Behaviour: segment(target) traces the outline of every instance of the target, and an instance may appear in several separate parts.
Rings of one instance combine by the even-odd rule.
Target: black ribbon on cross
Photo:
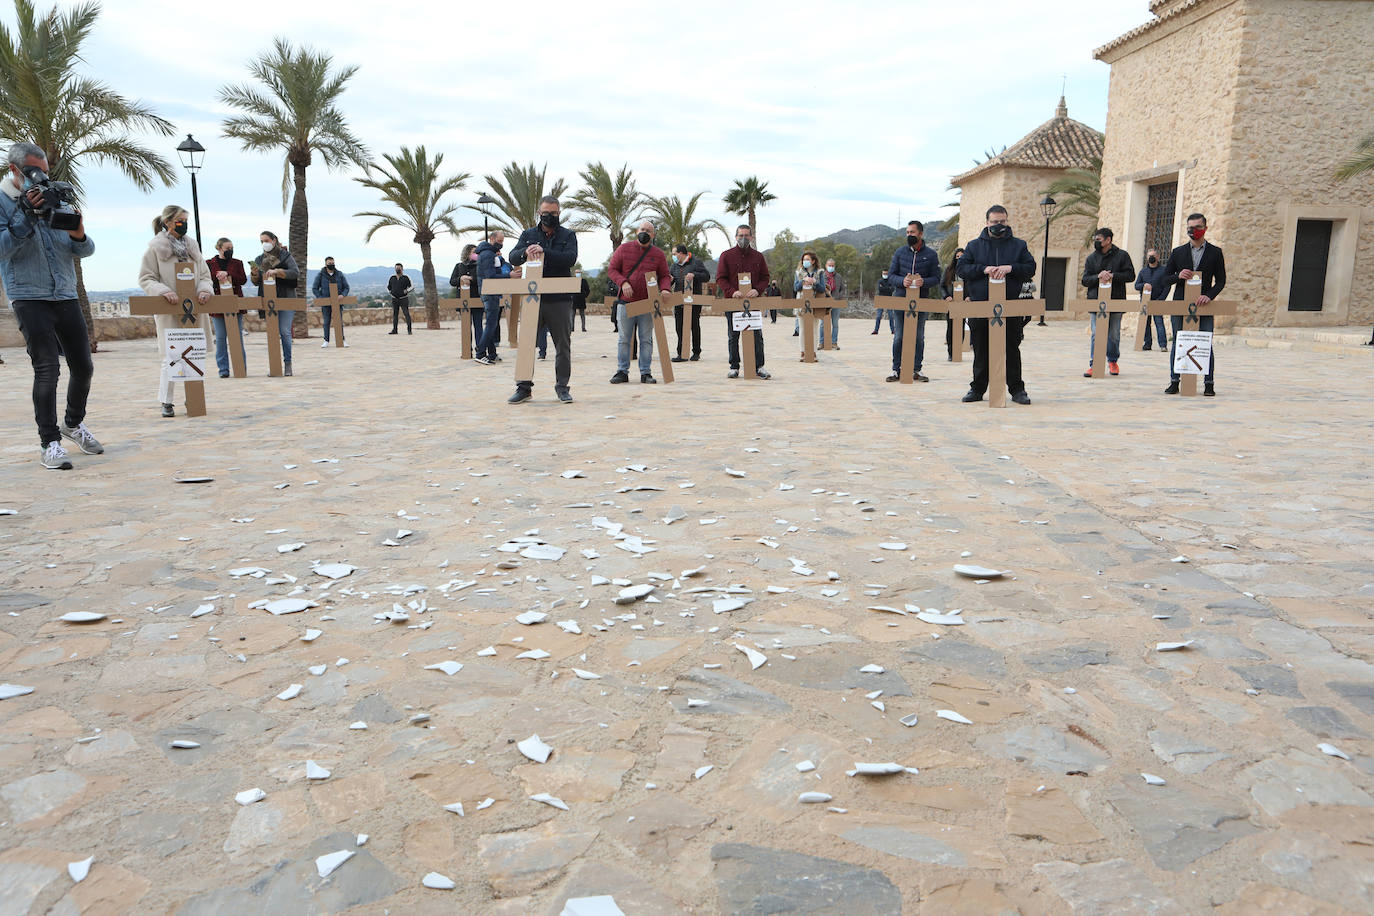
[[[991,321],[992,325],[1000,326],[1004,325],[1003,314],[1003,305],[1000,303],[994,303]]]
[[[1199,325],[1200,323],[1198,317],[1198,306],[1195,300],[1188,304],[1189,308],[1188,315],[1188,323],[1195,325]]]
[[[918,316],[918,307],[919,299],[908,299],[906,304],[907,308],[906,314],[914,318]]]
[[[537,289],[538,284],[536,280],[531,280],[528,284],[528,291],[525,300],[528,303],[532,303],[537,304],[539,300],[539,295]]]
[[[179,319],[181,323],[188,326],[196,324],[196,317],[194,313],[194,304],[190,298],[183,298],[181,302],[182,314]]]
[[[803,299],[803,313],[812,313],[813,311],[811,298],[808,297]]]
[[[277,314],[277,310],[275,300],[274,298],[269,298],[265,304],[267,313],[274,316]]]
[[[662,320],[664,316],[661,308],[662,304],[660,298],[656,297],[652,301],[653,309],[653,314],[655,319]]]
[[[1104,319],[1108,317],[1107,305],[1105,301],[1099,301],[1099,305],[1097,314]]]

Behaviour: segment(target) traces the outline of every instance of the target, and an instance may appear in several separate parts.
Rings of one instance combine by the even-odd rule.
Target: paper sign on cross
[[[1007,319],[1045,314],[1046,302],[1040,299],[1006,299],[1006,281],[988,278],[989,300],[980,302],[968,301],[947,303],[949,314],[957,320],[975,318],[988,320],[988,349],[987,358],[989,386],[988,392],[989,406],[995,408],[1007,407],[1006,345]]]
[[[172,315],[178,318],[177,329],[201,329],[201,315],[216,312],[236,313],[244,299],[231,295],[212,295],[204,305],[198,302],[195,280],[195,266],[190,262],[178,262],[175,268],[175,291],[178,301],[173,303],[160,296],[131,296],[128,301],[131,315]],[[206,415],[204,383],[201,379],[187,379],[184,384],[186,415],[190,417]]]
[[[335,348],[341,348],[345,345],[344,322],[344,304],[357,306],[358,300],[353,296],[338,296],[338,284],[331,279],[326,272],[325,279],[328,296],[314,299],[315,304],[322,307],[332,307],[335,319],[332,323],[334,327],[334,344]]]
[[[473,344],[472,311],[481,311],[483,307],[480,297],[471,295],[471,277],[465,275],[460,278],[460,294],[458,298],[439,299],[438,303],[439,309],[454,308],[460,318],[461,332],[461,350],[460,359],[468,360],[473,358]]]
[[[1201,305],[1197,301],[1201,293],[1201,275],[1195,271],[1190,279],[1184,282],[1184,298],[1180,300],[1153,300],[1148,303],[1146,315],[1183,315],[1182,330],[1198,330],[1200,326],[1199,318],[1205,315],[1215,316],[1219,315],[1230,316],[1237,314],[1237,303],[1213,300]],[[1198,375],[1184,372],[1180,378],[1180,395],[1196,396]]]
[[[525,306],[521,315],[520,330],[515,375],[516,382],[532,382],[534,377],[536,340],[541,300],[545,294],[573,294],[581,291],[581,280],[572,277],[548,278],[543,276],[543,262],[526,261],[521,278],[485,280],[482,286],[483,293],[489,295],[509,295],[513,314],[517,313],[521,305]],[[511,324],[511,330],[514,335],[515,325]]]
[[[626,313],[630,318],[651,313],[654,327],[656,346],[660,362],[660,368],[664,383],[673,383],[674,377],[671,361],[671,351],[668,345],[664,316],[665,298],[659,287],[656,272],[648,271],[645,275],[647,298],[636,302],[626,303]]]
[[[1097,315],[1097,332],[1094,337],[1091,373],[1090,377],[1094,379],[1106,378],[1106,357],[1109,334],[1109,319],[1111,314],[1126,311],[1121,308],[1111,308],[1112,298],[1112,282],[1099,283],[1098,290],[1099,298],[1091,299],[1069,300],[1064,303],[1064,311],[1079,314]]]
[[[877,296],[874,300],[875,307],[901,313],[903,323],[899,378],[901,384],[913,384],[915,372],[915,349],[920,311],[928,311],[928,307],[923,309],[920,294],[923,288],[907,288],[908,296]],[[940,307],[940,303],[934,300],[926,300],[924,305]],[[959,318],[958,323],[961,330],[963,322]]]
[[[283,355],[278,316],[279,311],[293,311],[297,305],[304,305],[304,301],[294,297],[289,298],[277,296],[276,279],[268,276],[263,282],[260,294],[261,304],[260,308],[265,312],[265,321],[268,343],[269,377],[280,377],[284,376],[283,365]]]

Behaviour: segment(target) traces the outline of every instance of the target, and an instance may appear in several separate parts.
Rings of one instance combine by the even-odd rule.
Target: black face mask
[[[187,222],[183,220],[179,220],[172,225],[173,230],[179,237],[185,237],[187,233],[188,227]]]
[[[1098,253],[1102,253],[1105,247],[1103,241],[1094,240],[1093,245],[1094,251]]]
[[[395,271],[395,272],[397,276],[401,276],[403,274],[403,270],[399,269]]]
[[[989,236],[996,239],[1006,238],[1011,235],[1011,227],[1007,224],[994,224],[988,227]]]
[[[907,244],[913,249],[918,248],[921,242],[921,237],[913,235],[907,235]]]
[[[652,237],[650,233],[646,231],[642,231],[638,233],[637,238],[641,245],[647,246],[652,242]]]
[[[1158,257],[1151,257],[1147,259],[1150,266],[1157,266],[1158,262]]]
[[[227,262],[233,259],[234,249],[231,247],[224,250],[221,256],[222,260]]]
[[[553,228],[558,226],[559,222],[559,214],[554,212],[546,212],[539,215],[539,220],[541,225],[547,228]]]
[[[335,266],[333,264],[329,264],[327,265],[326,266],[326,270],[332,273],[335,270]]]

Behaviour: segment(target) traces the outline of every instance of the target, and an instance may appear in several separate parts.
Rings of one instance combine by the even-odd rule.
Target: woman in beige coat
[[[174,304],[180,300],[175,290],[178,262],[188,262],[192,265],[197,297],[200,304],[205,304],[213,293],[213,285],[207,264],[195,240],[188,236],[188,212],[177,205],[169,205],[153,221],[154,235],[142,259],[138,281],[145,295],[162,297]],[[161,351],[163,331],[183,327],[178,315],[155,315],[158,336],[161,370],[158,393],[163,417],[174,417],[169,361]],[[200,327],[205,331],[207,342],[212,339],[207,313],[198,315]]]

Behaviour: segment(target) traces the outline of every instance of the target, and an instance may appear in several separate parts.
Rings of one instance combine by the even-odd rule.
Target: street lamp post
[[[1058,205],[1054,198],[1047,193],[1039,205],[1045,218],[1045,227],[1044,250],[1041,267],[1041,287],[1047,287],[1047,269],[1050,225],[1053,217],[1058,209]],[[1038,323],[1041,327],[1046,325],[1045,316],[1042,312]]]
[[[196,239],[198,246],[202,248],[200,218],[198,203],[198,191],[196,181],[196,173],[202,168],[205,150],[203,146],[188,134],[186,139],[176,148],[183,165],[191,175],[191,182]]]
[[[484,223],[484,232],[483,241],[486,241],[489,235],[488,214],[489,214],[488,207],[492,204],[498,202],[484,192],[478,197],[477,204],[483,213]]]

